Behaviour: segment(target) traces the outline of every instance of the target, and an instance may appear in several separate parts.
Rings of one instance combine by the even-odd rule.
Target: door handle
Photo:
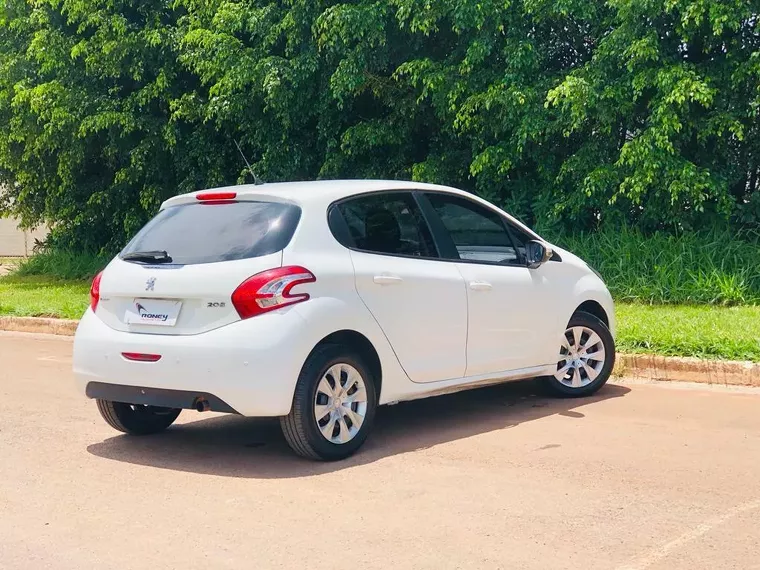
[[[487,282],[481,281],[472,281],[468,283],[471,290],[478,291],[489,291],[493,288],[491,284]]]
[[[393,275],[389,275],[385,274],[383,275],[378,275],[374,276],[374,283],[381,285],[386,285],[399,284],[403,282],[403,278]]]

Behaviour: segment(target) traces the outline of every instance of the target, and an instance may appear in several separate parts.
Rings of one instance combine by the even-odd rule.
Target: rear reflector
[[[163,356],[156,354],[136,353],[130,352],[122,352],[122,356],[126,359],[131,361],[146,362],[156,362],[160,360]]]
[[[234,291],[231,298],[233,305],[242,319],[245,319],[290,305],[305,301],[310,298],[309,294],[304,292],[296,293],[291,292],[294,287],[316,281],[316,277],[306,268],[299,266],[287,266],[262,272],[247,279]]]
[[[206,202],[211,201],[226,201],[235,200],[236,196],[237,196],[236,192],[206,192],[204,193],[200,193],[195,196],[197,200]]]

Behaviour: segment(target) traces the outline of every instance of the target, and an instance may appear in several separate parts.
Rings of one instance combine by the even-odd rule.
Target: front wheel
[[[370,371],[358,356],[338,345],[326,345],[317,348],[307,360],[299,376],[290,413],[281,419],[282,431],[289,445],[296,453],[307,458],[321,460],[338,460],[350,456],[365,442],[371,428],[377,405],[377,398],[374,379]]]
[[[588,313],[578,311],[571,318],[566,330],[559,350],[557,368],[554,376],[548,376],[543,379],[546,386],[557,395],[565,397],[579,397],[592,395],[605,384],[611,375],[615,360],[615,347],[614,340],[607,326],[598,318]]]
[[[141,405],[137,405],[98,399],[96,403],[99,411],[104,420],[112,427],[117,430],[132,435],[149,435],[163,431],[167,428],[176,420],[180,413],[180,409]]]

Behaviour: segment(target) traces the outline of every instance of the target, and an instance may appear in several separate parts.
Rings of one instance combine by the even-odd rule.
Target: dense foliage
[[[195,189],[249,180],[233,141],[238,140],[261,178],[268,180],[350,177],[389,177],[441,182],[472,190],[504,206],[529,223],[539,222],[555,231],[593,230],[601,226],[677,231],[729,223],[733,226],[760,226],[760,118],[760,0],[408,0],[337,2],[318,0],[3,0],[0,22],[0,210],[21,216],[25,224],[51,223],[55,246],[79,250],[113,249],[137,229],[167,196]]]

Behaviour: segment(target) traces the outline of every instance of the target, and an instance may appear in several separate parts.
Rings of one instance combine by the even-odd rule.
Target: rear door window
[[[362,195],[342,202],[333,207],[342,215],[345,231],[341,231],[337,226],[337,220],[331,216],[330,224],[334,235],[345,246],[369,252],[404,256],[427,257],[437,257],[437,252],[427,225],[418,206],[411,193],[405,192]]]
[[[152,251],[166,251],[173,263],[187,265],[237,260],[258,257],[278,252],[290,242],[300,218],[301,210],[295,205],[273,202],[251,201],[241,201],[219,204],[191,204],[169,207],[159,212],[130,242],[122,252],[122,256],[129,253]]]

